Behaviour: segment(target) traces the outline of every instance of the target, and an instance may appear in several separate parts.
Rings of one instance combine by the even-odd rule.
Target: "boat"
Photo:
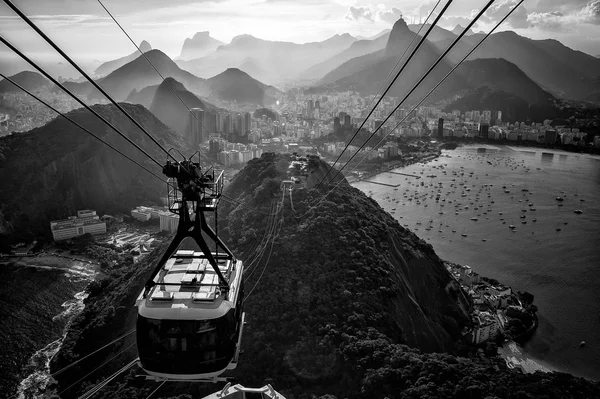
[[[581,341],[579,345],[579,347],[583,347],[587,344],[586,343],[585,341]]]
[[[476,221],[479,219],[476,217],[472,217],[471,219],[472,221]]]
[[[575,212],[573,213],[578,214],[582,214],[583,213],[582,210],[578,209],[573,211]]]

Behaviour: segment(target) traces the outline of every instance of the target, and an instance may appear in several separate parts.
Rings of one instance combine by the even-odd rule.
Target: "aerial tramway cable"
[[[91,112],[113,130],[145,155],[162,169],[163,164],[159,162],[137,144],[124,134],[117,128],[103,117],[96,111],[86,104],[60,83],[18,49],[9,42],[4,37],[0,35],[0,42],[1,42],[27,62],[66,93],[78,102],[89,111]]]
[[[437,16],[424,35],[413,49],[400,69],[396,74],[393,80],[390,82],[385,90],[377,101],[375,105],[369,112],[350,140],[343,149],[334,163],[323,178],[318,185],[321,185],[326,179],[329,174],[334,168],[337,162],[366,123],[369,118],[383,99],[387,93],[407,66],[413,57],[425,41],[427,37],[434,28],[439,20],[453,1],[454,0],[448,0],[448,1]],[[338,172],[334,177],[337,176]]]
[[[271,245],[270,249],[269,254],[266,261],[265,262],[263,269],[256,282],[248,294],[246,295],[245,300],[248,300],[255,289],[258,285],[269,263],[273,248],[275,240],[279,235],[283,226],[284,220],[283,214],[280,220],[279,229],[276,234],[271,241]]]
[[[132,361],[128,363],[116,372],[106,379],[89,390],[79,397],[79,399],[88,399],[90,398],[111,382],[117,377],[137,363],[138,359],[137,358]]]
[[[265,230],[265,235],[266,241],[264,238],[259,245],[259,248],[253,260],[248,265],[248,270],[253,266],[257,265],[263,257],[270,240],[273,240],[275,236],[274,234],[277,222],[277,219],[274,217],[268,221],[268,226]],[[276,204],[276,210],[274,215],[280,214],[283,209],[283,202],[284,194],[283,192],[281,204]],[[249,279],[256,269],[256,267],[254,267],[250,273],[245,276],[244,282]]]
[[[456,38],[450,45],[438,58],[434,63],[423,75],[419,80],[392,111],[384,120],[383,123],[374,130],[369,137],[344,165],[337,171],[332,180],[333,181],[341,172],[364,147],[383,125],[421,84],[429,75],[433,70],[444,58],[477,21],[483,14],[493,3],[496,0],[490,0],[485,6]]]
[[[150,399],[167,381],[161,381],[158,386],[146,397],[146,399]]]
[[[13,11],[45,40],[49,44],[85,78],[112,103],[152,141],[169,157],[171,157],[176,163],[177,161],[156,139],[119,104],[103,89],[57,45],[34,23],[18,8],[9,0],[3,0],[6,5],[10,7]]]
[[[445,75],[412,109],[407,115],[408,115],[424,102],[456,69],[491,35],[523,2],[525,0],[520,0],[481,40]],[[408,116],[406,116],[396,124],[394,128],[381,139],[376,146],[367,153],[356,166],[355,169],[366,160],[371,152],[387,138]],[[334,187],[323,196],[321,200],[314,205],[315,207],[340,185],[343,180],[340,180]]]
[[[57,394],[60,396],[87,378],[95,372],[122,354],[137,344],[134,342],[123,349],[114,355],[110,357],[110,358],[78,380]],[[135,361],[138,359],[134,360]]]
[[[4,74],[0,73],[0,77],[5,79],[32,97],[64,118],[69,121],[73,124],[89,134],[130,161],[155,177],[164,183],[168,183],[164,179],[154,173],[112,145],[105,141],[100,137],[90,131],[86,128],[81,125],[43,100],[16,82],[9,77],[5,76]]]
[[[51,374],[53,378],[55,377],[79,363],[102,350],[115,343],[128,336],[137,330],[135,328],[124,334],[110,342],[98,349],[79,359],[71,363],[59,370]]]
[[[384,88],[387,82],[393,74],[396,69],[406,54],[409,49],[417,38],[431,16],[439,5],[442,0],[438,0],[435,5],[427,16],[426,20],[422,23],[417,32],[416,32],[408,46],[405,49],[402,54],[398,59],[395,65],[389,73],[385,80],[384,80],[371,101],[369,105],[366,109],[370,109],[372,105],[375,100],[379,95],[379,94]]]

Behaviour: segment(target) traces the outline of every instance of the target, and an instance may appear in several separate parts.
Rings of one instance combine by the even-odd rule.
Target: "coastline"
[[[497,356],[503,359],[506,363],[508,368],[513,369],[519,369],[524,373],[534,373],[538,371],[545,372],[563,372],[557,367],[533,358],[525,350],[521,345],[525,343],[524,341],[531,337],[539,325],[539,320],[535,315],[533,325],[512,340],[507,340],[502,344],[498,344],[497,352]],[[394,169],[401,169],[416,163],[423,162],[429,162],[441,156],[441,151],[435,156],[430,155],[416,158],[410,163],[403,163],[403,161],[399,161],[379,171],[363,175],[359,178],[355,178],[349,181],[350,184],[361,182],[378,175]],[[486,143],[481,144],[486,145]]]
[[[353,177],[347,178],[349,184],[357,183],[386,172],[396,169],[406,167],[413,164],[423,162],[423,163],[431,161],[440,157],[441,155],[441,150],[434,154],[427,153],[427,155],[421,154],[408,162],[404,160],[392,161],[392,163],[375,172],[367,173],[364,174],[359,177]]]

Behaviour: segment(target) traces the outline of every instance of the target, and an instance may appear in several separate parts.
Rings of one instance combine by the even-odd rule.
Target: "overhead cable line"
[[[454,0],[448,0],[448,1],[437,16],[426,32],[409,55],[400,69],[396,74],[394,78],[388,85],[385,91],[381,95],[381,96],[377,101],[375,105],[368,114],[344,148],[340,153],[334,163],[320,182],[319,185],[324,182],[329,174],[334,168],[337,162],[366,123],[369,118],[383,99],[387,93],[407,66],[413,57],[425,41],[430,32],[433,30],[439,20],[453,1]]]
[[[119,104],[103,89],[57,45],[34,23],[18,8],[9,0],[3,0],[6,5],[8,6],[18,15],[49,44],[83,76],[113,104],[148,137],[169,157],[171,157],[176,162],[178,162],[156,139]]]
[[[383,80],[381,85],[371,100],[369,104],[366,108],[366,110],[371,109],[373,103],[378,97],[392,75],[406,54],[413,44],[417,37],[419,37],[420,33],[435,10],[438,6],[442,0],[438,0],[436,4],[432,9],[428,15],[425,21],[421,25],[418,30],[414,35],[411,41],[408,45],[404,50],[402,54],[398,59],[396,63],[393,68],[389,72],[387,77]],[[327,176],[335,166],[341,157],[343,152],[338,155],[338,156],[331,168],[322,180],[323,182]],[[352,137],[348,143],[350,145],[357,135],[360,130],[359,128]],[[373,110],[377,108],[376,105]]]
[[[167,381],[162,381],[146,398],[146,399],[150,399]]]
[[[101,364],[69,386],[57,394],[60,396],[87,378],[102,367],[104,366],[137,344],[134,342],[112,356],[107,360]]]
[[[73,362],[59,370],[51,374],[53,378],[54,377],[69,369],[79,363],[102,350],[115,343],[128,336],[137,330],[133,329],[128,332],[115,339],[107,344],[83,357]]]
[[[98,2],[107,13],[121,30],[154,70],[162,79],[168,86],[171,91],[188,110],[194,118],[207,133],[212,138],[211,134],[208,130],[198,118],[191,110],[190,108],[176,91],[170,83],[158,70],[155,66],[146,55],[135,42],[107,8],[102,2],[101,0],[97,0]]]
[[[0,72],[0,77],[5,79],[29,95],[67,120],[104,144],[132,162],[158,179],[164,183],[168,183],[164,179],[148,169],[127,155],[122,152],[118,149],[87,129],[77,122],[65,114],[59,111],[55,108],[19,84],[10,78],[1,73]]]
[[[163,164],[159,162],[147,152],[134,142],[111,123],[104,118],[96,111],[86,104],[75,95],[72,92],[50,75],[22,52],[5,39],[4,37],[0,35],[0,41],[8,47],[42,74],[78,102],[89,111],[91,112],[100,119],[113,130],[131,144],[145,155],[162,169]]]
[[[275,236],[272,238],[271,243],[270,251],[262,271],[258,278],[256,282],[244,300],[248,300],[255,289],[258,285],[261,279],[265,272],[271,257],[274,244],[275,240],[279,235],[283,226],[284,220],[283,214],[280,221],[280,223],[279,228]]]
[[[371,152],[389,136],[408,116],[412,112],[430,96],[453,72],[477,49],[500,25],[522,4],[524,0],[520,0],[507,14],[460,60],[427,94],[417,103],[403,119],[396,124],[394,128],[383,137],[376,146],[367,153],[355,167],[356,168],[366,160]],[[335,186],[322,197],[320,201],[315,204],[312,208],[316,206],[337,188],[344,180],[340,180]],[[308,211],[304,214],[308,213]]]
[[[434,63],[423,75],[413,87],[403,98],[399,103],[377,128],[373,131],[369,137],[351,157],[337,172],[334,176],[331,181],[334,181],[335,179],[341,172],[356,156],[366,145],[369,141],[384,124],[420,85],[429,75],[433,70],[443,59],[478,20],[488,8],[492,5],[495,0],[490,0],[485,6],[456,38],[451,44],[438,58]]]
[[[109,377],[89,390],[79,397],[79,399],[88,399],[90,398],[111,382],[122,373],[126,371],[126,370],[130,368],[138,362],[138,357],[124,366]]]

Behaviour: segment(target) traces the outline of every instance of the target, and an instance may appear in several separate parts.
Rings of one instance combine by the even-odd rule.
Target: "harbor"
[[[600,197],[600,157],[556,151],[554,157],[542,156],[541,149],[499,146],[480,151],[474,146],[442,151],[441,156],[426,164],[420,163],[391,171],[420,176],[421,179],[386,172],[373,176],[368,180],[401,185],[395,188],[363,182],[352,184],[369,194],[404,226],[432,245],[441,258],[462,265],[470,265],[483,275],[500,281],[516,290],[532,292],[538,309],[539,326],[520,350],[530,358],[551,365],[557,369],[593,379],[600,379],[600,369],[589,366],[600,363],[600,331],[597,318],[590,318],[589,314],[600,314],[600,297],[595,287],[600,286],[600,278],[593,268],[600,262],[596,247],[597,227],[600,223],[600,205],[592,199]],[[583,347],[579,346],[582,340],[588,343]]]

